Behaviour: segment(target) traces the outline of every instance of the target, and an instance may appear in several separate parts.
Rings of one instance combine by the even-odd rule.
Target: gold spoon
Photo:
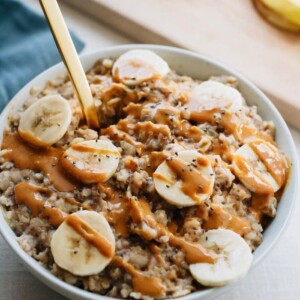
[[[57,46],[69,74],[72,83],[82,108],[83,113],[87,123],[88,127],[97,129],[99,126],[99,121],[97,112],[89,85],[84,71],[66,25],[59,7],[56,0],[39,0]]]

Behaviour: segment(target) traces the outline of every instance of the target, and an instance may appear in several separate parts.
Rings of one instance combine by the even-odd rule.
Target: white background
[[[287,227],[281,239],[266,259],[241,282],[235,286],[222,296],[215,298],[215,300],[294,300],[300,299],[300,201],[297,199],[294,211]],[[66,299],[48,288],[35,278],[17,261],[17,257],[8,247],[0,235],[0,300],[47,300],[54,299],[61,300]],[[133,43],[134,41],[123,36],[100,23],[95,21],[88,16],[82,15],[77,11],[65,5],[60,4],[64,16],[69,27],[73,29],[86,44],[84,53],[99,49],[103,47],[120,44]],[[290,128],[298,150],[298,157],[300,152],[300,131]],[[26,2],[34,8],[39,10],[39,6],[37,0],[27,0]]]

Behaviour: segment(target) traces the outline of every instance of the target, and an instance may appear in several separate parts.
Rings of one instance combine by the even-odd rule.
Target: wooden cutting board
[[[266,23],[258,14],[252,4],[251,0],[64,0],[104,22],[139,42],[166,44],[186,48],[213,58],[240,72],[255,83],[269,96],[288,122],[300,129],[300,35],[279,30]]]

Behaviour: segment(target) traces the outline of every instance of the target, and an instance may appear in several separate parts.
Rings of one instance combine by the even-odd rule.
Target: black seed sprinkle
[[[167,188],[171,188],[170,187],[167,183],[166,186]]]
[[[101,158],[98,158],[98,162],[101,162]]]

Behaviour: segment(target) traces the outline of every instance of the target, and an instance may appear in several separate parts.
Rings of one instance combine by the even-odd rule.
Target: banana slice
[[[196,205],[207,199],[212,194],[213,190],[215,175],[210,162],[208,158],[194,150],[185,150],[178,153],[177,155],[170,157],[160,164],[153,175],[154,183],[156,191],[169,203],[180,207],[183,207]]]
[[[255,6],[262,16],[268,21],[278,27],[287,30],[294,32],[300,32],[300,4],[299,0],[253,0]]]
[[[72,116],[72,111],[70,106],[66,99],[65,99],[59,95],[50,95],[42,98],[30,106],[23,112],[21,116],[18,130],[21,137],[30,143],[37,146],[44,147],[50,146],[62,138],[66,132],[71,122]]]
[[[259,194],[272,194],[280,189],[286,183],[288,172],[288,164],[286,159],[275,146],[270,143],[263,141],[255,141],[244,145],[237,150],[233,156],[233,165],[234,173],[247,188],[253,192]]]
[[[217,260],[214,264],[202,263],[191,264],[189,267],[192,275],[199,283],[205,286],[222,286],[236,281],[244,277],[250,268],[252,261],[252,255],[250,247],[240,235],[230,230],[222,229],[208,230],[201,238],[201,244],[207,249],[215,252]]]
[[[190,99],[188,104],[188,108],[193,111],[205,110],[209,110],[217,108],[227,109],[232,112],[239,110],[245,103],[243,98],[239,91],[231,87],[216,81],[206,81],[194,87],[190,94]]]
[[[78,180],[87,184],[100,182],[104,182],[111,178],[117,169],[119,162],[120,153],[110,140],[89,140],[87,141],[81,142],[73,144],[66,150],[61,158],[61,163],[65,170]]]
[[[153,52],[148,50],[138,50],[132,50],[125,53],[118,58],[114,64],[112,71],[113,76],[117,81],[121,81],[127,85],[136,85],[142,82],[147,80],[159,78],[165,76],[170,70],[168,64],[159,56]]]
[[[114,256],[115,248],[115,239],[112,230],[103,215],[93,211],[79,211],[68,216],[65,220],[54,233],[51,242],[51,250],[55,263],[62,268],[78,276],[85,276],[97,274],[103,270],[109,263]]]

